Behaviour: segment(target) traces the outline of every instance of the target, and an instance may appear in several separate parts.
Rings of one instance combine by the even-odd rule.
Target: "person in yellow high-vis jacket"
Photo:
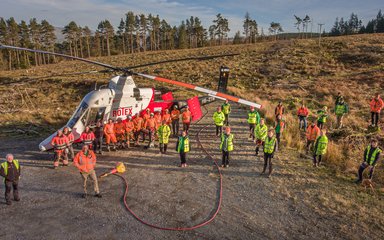
[[[13,192],[14,200],[16,201],[20,201],[20,199],[18,191],[18,184],[20,176],[20,165],[18,160],[14,159],[14,156],[11,154],[7,154],[6,157],[6,161],[1,164],[0,171],[0,175],[4,178],[5,188],[5,198],[7,206],[12,204],[11,199],[11,192],[13,186]]]
[[[163,154],[165,154],[167,150],[167,146],[169,141],[169,137],[171,133],[171,131],[169,125],[168,125],[166,120],[162,120],[162,126],[161,124],[157,131],[158,135],[159,144],[160,152]]]
[[[221,107],[225,117],[225,119],[224,123],[227,127],[229,124],[229,115],[231,111],[231,106],[228,101],[226,98],[224,105],[223,103]]]
[[[180,157],[181,163],[180,167],[187,167],[186,160],[187,162],[186,156],[187,158],[187,153],[189,152],[191,148],[189,138],[186,131],[182,131],[182,133],[180,137],[179,135],[176,145],[176,151],[179,153]]]
[[[276,150],[277,143],[277,139],[274,136],[274,129],[271,129],[268,131],[268,135],[265,140],[264,145],[264,165],[263,170],[261,174],[264,174],[268,165],[269,165],[269,172],[268,177],[270,177],[272,173],[273,169],[272,168],[272,159]]]
[[[229,161],[230,157],[229,155],[232,150],[233,152],[233,140],[234,136],[235,135],[231,134],[231,130],[230,127],[226,127],[225,131],[226,132],[221,135],[221,140],[220,149],[222,152],[222,167],[229,167]]]
[[[223,112],[222,111],[221,107],[217,107],[217,111],[213,114],[213,118],[216,128],[216,136],[221,136],[222,132],[222,128],[224,124],[225,118],[225,116]]]

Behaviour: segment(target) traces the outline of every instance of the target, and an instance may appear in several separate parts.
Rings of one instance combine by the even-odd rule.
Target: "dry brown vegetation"
[[[303,135],[298,132],[295,113],[299,103],[303,100],[314,114],[324,104],[333,109],[334,97],[338,91],[342,92],[350,106],[351,112],[345,120],[346,128],[334,131],[335,119],[332,115],[327,125],[331,142],[325,161],[336,171],[340,171],[348,174],[355,173],[368,139],[378,134],[368,133],[366,129],[369,121],[369,102],[373,94],[384,88],[384,34],[375,35],[362,35],[324,39],[320,48],[315,40],[293,40],[244,45],[225,46],[187,50],[164,51],[98,58],[95,60],[119,66],[129,66],[168,59],[236,52],[239,56],[202,61],[169,63],[138,69],[138,71],[166,77],[186,82],[190,82],[216,90],[219,66],[225,65],[231,68],[229,88],[232,93],[250,100],[261,102],[264,106],[263,112],[271,124],[274,106],[278,100],[282,100],[290,113],[286,117],[288,128],[284,136],[286,147],[303,150]],[[100,70],[100,68],[75,61],[64,61],[57,64],[9,72],[0,72],[0,136],[11,135],[16,137],[21,133],[44,135],[64,123],[69,117],[83,96],[91,89],[95,82],[99,85],[107,83],[110,74],[93,74],[40,78],[46,76],[93,70]],[[152,82],[136,77],[136,83],[140,86],[174,91],[178,97],[192,96],[194,93],[163,84]],[[384,182],[383,168],[379,166],[375,181]],[[378,136],[383,147],[383,138],[380,132]]]

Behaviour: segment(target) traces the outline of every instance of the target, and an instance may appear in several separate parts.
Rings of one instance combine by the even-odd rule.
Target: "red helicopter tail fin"
[[[200,119],[203,116],[200,104],[200,102],[197,96],[194,97],[189,99],[188,98],[187,103],[189,108],[192,114],[192,121],[196,121]]]

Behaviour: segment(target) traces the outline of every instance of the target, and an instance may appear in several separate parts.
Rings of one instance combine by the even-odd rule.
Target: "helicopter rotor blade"
[[[167,63],[185,61],[202,60],[206,60],[223,57],[228,57],[240,55],[239,53],[230,53],[230,54],[212,55],[208,56],[192,57],[183,58],[166,60],[162,61],[155,62],[144,64],[132,66],[127,67],[127,69],[132,69],[150,66]]]
[[[99,62],[86,59],[78,57],[68,55],[64,54],[51,52],[47,51],[30,49],[26,48],[18,47],[13,46],[5,45],[0,44],[0,49],[8,49],[25,51],[37,53],[45,54],[63,57],[65,58],[77,60],[93,64],[107,68],[117,71],[120,71],[127,72],[127,69],[123,68],[116,67],[111,65]]]
[[[262,106],[262,105],[243,99],[234,96],[219,92],[204,88],[192,84],[180,82],[175,80],[168,79],[156,76],[153,76],[141,73],[133,73],[136,75],[146,78],[161,82],[167,83],[173,85],[175,85],[186,88],[201,92],[217,97],[227,99],[231,101],[246,105],[255,107],[261,110]]]

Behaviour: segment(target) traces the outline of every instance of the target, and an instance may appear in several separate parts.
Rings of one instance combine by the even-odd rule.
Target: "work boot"
[[[14,197],[14,201],[18,201],[16,202],[20,201],[20,198],[19,197]]]
[[[102,195],[99,193],[95,194],[94,196],[98,198],[102,198]]]

